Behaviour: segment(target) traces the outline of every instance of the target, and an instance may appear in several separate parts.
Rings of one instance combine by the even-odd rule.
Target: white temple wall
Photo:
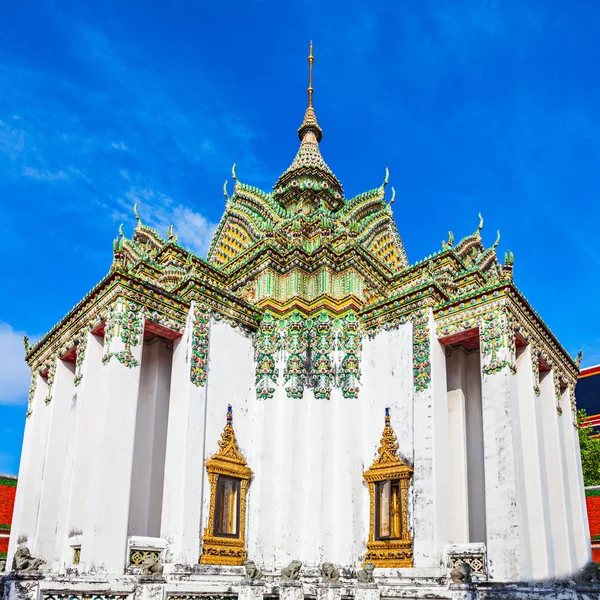
[[[51,412],[47,444],[44,451],[46,456],[42,479],[42,487],[40,499],[38,523],[34,539],[30,544],[30,549],[33,555],[51,564],[55,556],[55,540],[61,503],[63,496],[63,486],[64,466],[67,459],[67,451],[75,412],[74,391],[74,380],[75,364],[57,359],[56,366],[56,371],[52,388],[52,399],[50,403]]]
[[[550,575],[554,577],[563,577],[571,573],[571,568],[568,533],[566,524],[567,517],[563,484],[562,461],[560,451],[559,430],[557,406],[552,371],[540,373],[540,399],[545,458],[546,475],[548,484],[549,519],[551,536],[549,546],[553,551],[554,558],[553,565]]]
[[[113,357],[101,368],[97,429],[94,451],[94,459],[90,466],[88,504],[81,555],[81,564],[87,568],[112,573],[122,573],[126,561],[127,541],[135,430],[138,402],[142,345],[138,344],[129,348],[138,366],[126,366]],[[111,340],[110,351],[115,352],[123,351],[123,342],[116,336]]]
[[[466,421],[467,449],[469,520],[469,542],[485,543],[486,539],[485,475],[483,430],[481,368],[479,352],[473,352],[466,355],[465,360],[467,389],[466,400]]]
[[[204,457],[205,447],[205,422],[207,386],[197,386],[190,380],[191,358],[191,341],[195,304],[192,303],[187,319],[184,333],[182,337],[174,341],[165,461],[161,527],[161,537],[167,541],[165,556],[167,561],[177,564],[195,564],[198,559],[202,534],[201,525],[202,501],[205,477]]]
[[[74,535],[81,535],[84,528],[88,494],[94,492],[89,490],[90,465],[92,464],[94,447],[93,442],[98,423],[101,401],[99,397],[102,361],[103,340],[90,332],[87,336],[87,342],[84,362],[82,368],[82,379],[80,384],[75,388],[80,412],[77,427],[71,443],[74,456],[73,467],[69,498],[67,502],[68,509],[66,531],[67,537]],[[64,540],[56,540],[63,545],[63,564],[68,565],[72,558],[71,554],[72,550]]]
[[[542,580],[549,577],[549,569],[547,543],[550,534],[548,521],[545,517],[546,511],[544,507],[545,495],[548,487],[542,483],[546,480],[545,460],[541,460],[540,453],[539,431],[537,421],[537,410],[540,399],[535,393],[532,366],[531,346],[527,345],[517,352],[517,376],[519,427],[518,442],[520,446],[526,475],[524,482],[526,502],[523,507],[526,517],[524,535],[529,557],[530,572],[528,576],[535,580]]]
[[[451,517],[446,500],[449,480],[452,466],[449,461],[448,450],[448,408],[445,349],[436,338],[433,316],[429,311],[428,322],[431,350],[431,381],[427,389],[414,392],[413,419],[414,459],[413,490],[413,510],[414,536],[413,553],[415,567],[439,567],[443,560],[443,554],[447,539],[447,524]]]
[[[207,389],[206,445],[204,456],[208,459],[217,449],[217,442],[224,425],[228,402],[233,405],[233,421],[239,445],[255,475],[249,486],[247,509],[247,544],[249,557],[266,568],[278,569],[295,558],[315,567],[327,559],[340,565],[357,566],[365,552],[369,529],[369,493],[361,475],[373,462],[382,435],[386,407],[390,408],[391,420],[399,441],[401,455],[412,464],[412,328],[410,324],[363,341],[361,396],[357,399],[344,399],[339,388],[334,388],[330,400],[315,399],[312,389],[305,389],[302,400],[286,397],[281,373],[274,399],[256,400],[254,385],[254,366],[252,341],[238,330],[218,321],[211,324]],[[202,533],[207,521],[210,489],[204,468]]]
[[[157,338],[143,345],[140,378],[140,386],[137,410],[131,488],[128,532],[129,536],[140,536],[159,537],[160,533],[168,417],[172,362],[173,353],[164,339]]]
[[[47,434],[51,409],[44,401],[48,393],[47,379],[38,374],[33,374],[38,379],[31,406],[31,415],[26,419],[23,446],[22,450],[9,545],[7,556],[7,571],[11,569],[13,555],[17,546],[18,539],[22,537],[27,538],[28,543],[33,540],[37,525],[42,473],[46,455]]]

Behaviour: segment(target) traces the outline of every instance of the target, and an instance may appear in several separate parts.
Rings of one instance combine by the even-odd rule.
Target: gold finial
[[[309,65],[309,76],[308,99],[308,106],[309,108],[313,106],[312,97],[313,93],[312,80],[313,64],[314,60],[312,39],[310,45],[310,51],[308,59]]]

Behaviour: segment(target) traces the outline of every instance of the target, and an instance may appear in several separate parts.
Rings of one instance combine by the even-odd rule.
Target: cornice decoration
[[[79,386],[83,378],[83,367],[85,359],[87,346],[89,328],[84,328],[79,332],[77,336],[76,359],[76,370],[74,380],[74,385]]]
[[[38,382],[39,373],[36,371],[31,371],[31,377],[28,395],[28,406],[26,414],[26,417],[29,418],[33,411],[33,403]]]
[[[562,416],[563,410],[561,404],[561,391],[560,378],[558,373],[554,368],[552,372],[554,389],[556,408],[559,416]]]
[[[45,399],[45,404],[49,405],[52,400],[53,396],[54,389],[54,382],[56,371],[58,358],[55,356],[51,358],[47,374],[47,382],[48,390],[47,395]]]
[[[315,320],[311,333],[312,362],[311,377],[311,381],[315,398],[322,399],[330,399],[331,395],[331,391],[334,386],[334,381],[335,371],[333,365],[333,354],[335,347],[336,338],[331,317],[327,312],[322,311]]]
[[[113,357],[128,368],[139,367],[140,363],[134,356],[131,349],[142,343],[144,317],[143,312],[135,303],[120,300],[111,307],[105,323],[104,352],[102,359],[102,364],[107,365]],[[120,339],[124,346],[122,350],[116,352],[111,350],[112,342],[115,337]]]
[[[271,314],[266,313],[262,321],[258,332],[255,339],[255,381],[257,397],[264,400],[273,398],[275,391],[278,377],[277,364],[277,360],[281,345],[281,340],[279,330],[279,321],[274,318]]]
[[[191,382],[200,387],[205,385],[207,378],[209,344],[210,330],[210,313],[204,306],[195,304],[194,308],[193,323],[191,339],[191,345],[190,378]]]
[[[283,348],[287,356],[283,372],[284,382],[284,387],[289,398],[302,398],[307,381],[307,351],[309,344],[309,338],[306,321],[295,311],[286,322],[283,338]]]
[[[415,391],[424,391],[429,387],[431,380],[431,352],[429,322],[429,311],[425,309],[417,312],[413,318],[413,382]]]

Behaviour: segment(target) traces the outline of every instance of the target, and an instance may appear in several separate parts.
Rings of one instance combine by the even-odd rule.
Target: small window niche
[[[408,526],[408,490],[413,470],[399,458],[397,438],[390,422],[389,408],[385,410],[385,424],[378,455],[373,464],[363,475],[368,485],[370,497],[370,527],[365,564],[372,561],[378,568],[397,567],[413,567],[412,540]]]
[[[232,408],[229,404],[225,428],[218,443],[219,449],[206,464],[210,488],[210,499],[208,523],[203,536],[203,550],[199,563],[206,564],[242,565],[247,557],[245,542],[245,530],[246,498],[249,480],[252,476],[252,472],[238,447],[233,426]]]

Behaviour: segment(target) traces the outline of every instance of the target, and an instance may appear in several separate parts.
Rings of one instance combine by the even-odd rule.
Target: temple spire
[[[313,93],[312,81],[313,65],[314,61],[312,39],[310,45],[310,50],[308,59],[309,65],[309,77],[308,98],[308,108],[312,107],[313,105],[312,99]]]
[[[321,141],[322,137],[322,131],[317,122],[316,115],[313,106],[313,85],[312,81],[314,57],[313,54],[313,46],[311,40],[308,60],[309,64],[309,76],[308,97],[308,106],[306,110],[303,122],[298,131],[298,136],[303,143],[317,143]]]

